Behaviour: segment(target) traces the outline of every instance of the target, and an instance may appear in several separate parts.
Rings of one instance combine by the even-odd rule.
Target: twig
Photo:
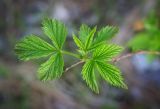
[[[64,72],[67,72],[68,71],[74,67],[75,67],[83,63],[85,61],[80,61],[76,63],[67,68],[66,68]]]
[[[133,55],[144,54],[149,54],[160,55],[160,52],[156,51],[139,51],[134,53],[130,53],[114,58],[113,58],[112,62],[115,63],[126,58],[132,57]],[[75,67],[83,63],[84,63],[84,61],[80,61],[76,63],[67,68],[66,68],[64,72],[66,72]]]
[[[147,54],[160,55],[160,52],[156,51],[140,51],[133,53],[129,53],[125,55],[123,55],[119,57],[114,58],[114,59],[111,61],[115,63],[126,58],[132,57],[134,55],[143,54]]]

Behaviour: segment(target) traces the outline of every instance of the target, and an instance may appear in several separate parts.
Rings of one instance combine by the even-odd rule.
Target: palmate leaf
[[[127,88],[127,87],[123,81],[123,79],[121,75],[119,70],[114,66],[110,64],[108,64],[104,62],[97,61],[96,63],[98,70],[99,71],[101,76],[109,83],[114,86],[125,88]]]
[[[47,56],[51,54],[53,55],[49,58],[49,60],[42,64],[38,71],[38,77],[42,80],[44,81],[49,80],[60,77],[62,75],[64,64],[63,58],[61,52],[62,47],[66,38],[67,32],[67,30],[64,24],[54,19],[45,19],[42,24],[43,24],[43,30],[48,37],[52,40],[54,46],[53,46],[41,39],[34,35],[30,35],[26,37],[18,43],[16,45],[15,50],[20,59],[23,60],[37,59],[38,58]]]
[[[33,35],[29,35],[27,36],[16,44],[15,49],[16,54],[18,55],[19,59],[27,61],[27,60],[41,58],[39,57],[44,57],[49,55],[55,52],[55,48],[51,45],[38,37],[38,36]]]
[[[104,44],[98,47],[94,50],[93,55],[94,60],[95,60],[110,61],[113,57],[117,55],[122,51],[122,47],[112,44]]]
[[[127,87],[123,81],[123,79],[121,75],[119,70],[117,68],[110,64],[106,63],[106,61],[109,61],[115,56],[122,50],[122,47],[112,44],[104,44],[100,46],[93,50],[93,57],[92,55],[91,59],[87,60],[84,66],[83,65],[82,74],[84,80],[85,80],[88,85],[94,92],[99,93],[98,85],[97,84],[95,75],[94,70],[96,68],[102,77],[104,79],[110,83],[111,85],[120,87],[124,88],[128,88]]]
[[[84,81],[85,80],[87,84],[94,92],[99,93],[99,91],[96,79],[95,75],[94,70],[95,63],[91,60],[87,61],[83,67],[82,72],[82,76]]]
[[[58,78],[62,75],[63,71],[64,63],[63,58],[61,53],[57,53],[53,55],[49,58],[49,60],[42,64],[39,69],[38,71],[38,75],[39,79],[45,81],[50,80],[54,80],[52,79]]]
[[[62,49],[62,47],[66,39],[67,31],[67,29],[63,23],[57,20],[53,19],[46,18],[42,23],[43,27],[42,28],[44,32],[52,41],[54,45],[57,49]]]

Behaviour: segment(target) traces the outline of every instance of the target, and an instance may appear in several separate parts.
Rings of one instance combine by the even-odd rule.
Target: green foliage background
[[[147,18],[145,18],[143,22],[144,22],[144,30],[136,34],[134,38],[130,40],[129,44],[128,44],[130,48],[134,51],[143,50],[156,51],[160,51],[160,21],[154,12],[150,13],[152,14],[149,14]]]

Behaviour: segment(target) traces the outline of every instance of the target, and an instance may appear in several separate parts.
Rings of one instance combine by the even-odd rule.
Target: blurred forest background
[[[124,76],[124,78],[128,86],[128,90],[121,89],[110,86],[105,81],[101,81],[101,91],[98,95],[93,93],[86,85],[81,76],[81,66],[74,68],[63,75],[60,80],[55,80],[44,83],[39,81],[36,76],[37,68],[41,63],[45,59],[26,62],[19,61],[15,55],[14,50],[15,43],[24,36],[33,33],[47,39],[41,30],[41,22],[44,17],[56,18],[63,21],[69,29],[69,33],[65,45],[65,49],[72,51],[76,48],[72,39],[72,32],[76,32],[79,27],[83,23],[93,26],[97,25],[99,27],[110,25],[118,26],[121,29],[112,42],[124,46],[125,48],[124,54],[130,51],[130,48],[127,46],[129,41],[140,32],[144,30],[144,26],[143,19],[147,18],[147,16],[154,12],[155,16],[158,20],[157,24],[160,31],[160,0],[0,0],[0,109],[160,109],[160,61],[157,57],[152,59],[152,61],[148,61],[148,56],[144,55],[137,55],[118,62],[116,64],[121,70]],[[67,67],[78,61],[66,56],[65,55],[65,67]],[[156,42],[160,43],[160,37]],[[148,43],[143,44],[147,45]]]

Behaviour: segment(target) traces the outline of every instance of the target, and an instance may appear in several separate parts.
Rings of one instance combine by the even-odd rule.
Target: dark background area
[[[158,19],[160,19],[160,0],[0,0],[0,109],[160,109],[160,61],[158,57],[151,62],[147,61],[146,55],[137,55],[118,62],[116,64],[121,70],[124,76],[125,81],[128,86],[128,90],[118,88],[108,85],[105,81],[101,81],[100,85],[101,89],[100,94],[94,94],[86,85],[81,76],[81,66],[72,69],[63,75],[60,80],[55,80],[44,83],[38,80],[36,76],[38,66],[46,59],[28,61],[30,62],[20,62],[14,52],[14,47],[17,41],[26,35],[33,33],[48,40],[41,30],[41,21],[46,17],[55,18],[64,22],[70,30],[65,45],[66,50],[73,51],[77,48],[73,42],[71,34],[77,30],[83,22],[84,23],[90,25],[91,27],[97,25],[99,29],[101,26],[112,25],[117,26],[121,29],[113,40],[113,43],[118,44],[125,47],[125,54],[128,50],[126,45],[129,40],[133,38],[135,34],[143,29],[143,24],[140,23],[147,15],[153,11],[157,14]],[[71,65],[77,61],[67,56],[65,58],[65,68]]]

